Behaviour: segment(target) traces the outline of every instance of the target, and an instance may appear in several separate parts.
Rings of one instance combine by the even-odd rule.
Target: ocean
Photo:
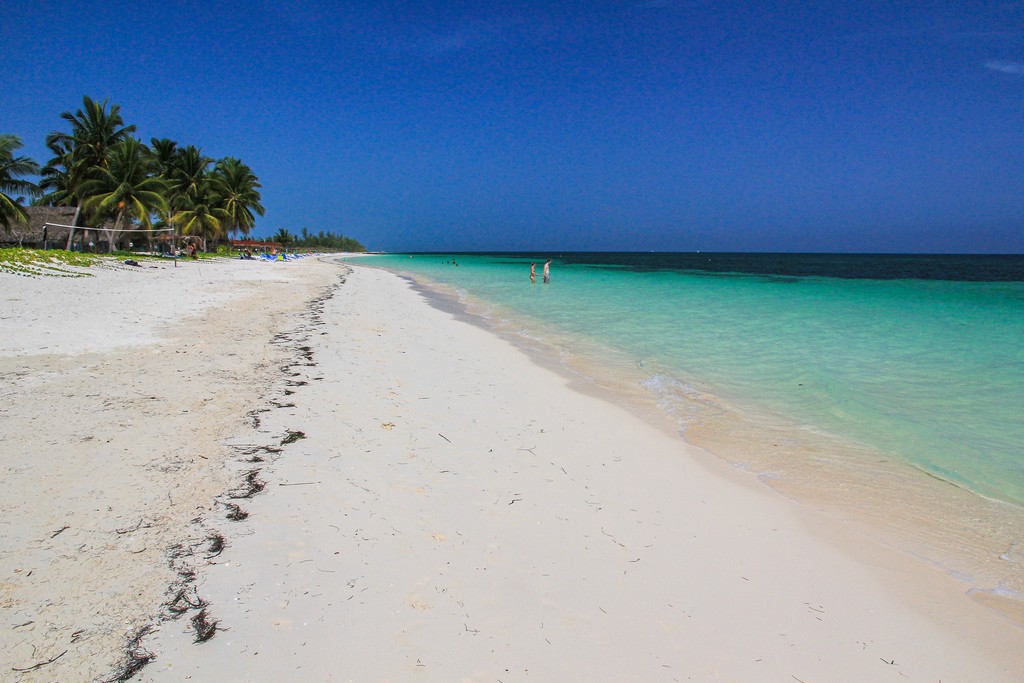
[[[1014,613],[1024,624],[1024,256],[976,256],[658,253],[456,254],[375,254],[358,262],[411,276],[433,298],[457,306],[479,323],[556,362],[584,383],[656,422],[672,425],[686,440],[747,471],[785,495],[864,525],[892,544],[921,557],[966,582],[978,599]],[[552,258],[552,283],[544,285],[539,274],[546,258]],[[536,262],[537,283],[529,281],[530,263]]]

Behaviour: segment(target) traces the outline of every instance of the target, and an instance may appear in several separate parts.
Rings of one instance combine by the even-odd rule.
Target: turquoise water
[[[664,263],[642,267],[628,254],[618,263],[553,263],[551,285],[529,283],[529,259],[505,255],[374,255],[359,262],[407,273],[447,288],[498,323],[556,347],[561,354],[584,360],[589,367],[603,367],[644,388],[686,431],[724,406],[764,421],[776,420],[868,448],[985,497],[1024,506],[1024,282],[905,279],[871,279],[872,267],[845,264],[844,276],[861,269],[859,278],[779,275],[775,265],[754,274],[674,268]],[[977,273],[977,266],[964,262],[965,273]]]

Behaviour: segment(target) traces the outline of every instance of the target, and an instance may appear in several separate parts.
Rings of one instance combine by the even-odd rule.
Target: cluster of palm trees
[[[9,196],[9,192],[25,194],[41,205],[75,207],[73,226],[98,226],[113,219],[108,241],[113,252],[115,240],[113,230],[171,228],[174,233],[201,239],[205,248],[208,240],[218,240],[237,232],[246,235],[255,227],[255,215],[264,215],[260,192],[261,185],[249,167],[237,158],[227,157],[214,161],[192,145],[182,147],[172,140],[153,138],[148,146],[135,137],[136,126],[124,124],[119,105],[96,101],[86,96],[79,111],[62,113],[60,117],[70,124],[70,132],[52,132],[45,141],[54,157],[42,168],[26,157],[14,157],[14,152],[22,146],[18,138],[0,134],[0,219],[5,230],[14,222],[24,222],[28,217],[20,201]],[[38,185],[22,180],[20,176],[40,174]]]

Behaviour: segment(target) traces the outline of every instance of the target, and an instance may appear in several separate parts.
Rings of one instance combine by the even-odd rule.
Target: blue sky
[[[46,161],[45,134],[67,128],[59,113],[79,108],[83,94],[117,103],[144,141],[160,136],[201,147],[208,156],[239,156],[261,178],[266,213],[255,232],[309,229],[344,233],[377,250],[655,250],[941,252],[1024,252],[1024,2],[753,2],[652,0],[636,2],[410,2],[74,2],[6,0],[0,38],[0,132],[21,136],[28,156]]]

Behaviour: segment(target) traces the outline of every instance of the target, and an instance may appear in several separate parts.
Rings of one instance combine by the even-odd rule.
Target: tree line
[[[339,234],[324,231],[314,234],[304,227],[298,235],[294,235],[286,229],[280,229],[269,239],[289,247],[352,252],[365,252],[366,248],[356,239]]]
[[[50,132],[45,142],[53,157],[44,165],[16,153],[23,145],[18,137],[8,134],[0,135],[0,224],[6,232],[16,223],[27,223],[26,198],[36,205],[75,207],[73,226],[97,228],[112,220],[114,230],[171,228],[175,234],[215,241],[235,235],[247,236],[255,228],[256,216],[264,216],[259,179],[242,160],[229,156],[216,160],[203,154],[201,149],[165,138],[152,138],[148,146],[135,136],[136,126],[124,124],[119,105],[96,101],[85,95],[81,109],[59,115],[70,130]],[[25,179],[38,175],[38,184]],[[114,250],[114,239],[110,239],[110,251]],[[66,247],[71,249],[71,233]]]

